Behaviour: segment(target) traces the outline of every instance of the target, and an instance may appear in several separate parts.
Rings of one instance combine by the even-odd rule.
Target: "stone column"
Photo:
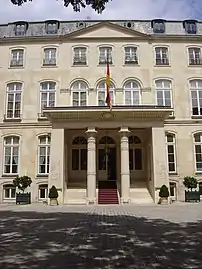
[[[169,188],[168,164],[166,146],[166,142],[164,126],[159,126],[161,127],[152,127],[152,164],[153,166],[151,168],[153,183],[155,191],[155,202],[158,202],[159,198],[159,191],[158,189],[164,184]]]
[[[129,149],[128,136],[130,132],[127,127],[122,127],[119,132],[121,136],[120,144],[121,154],[121,203],[129,203],[130,201],[130,178],[129,159]]]
[[[88,128],[88,129],[86,132],[86,133],[88,137],[87,156],[87,202],[88,204],[92,204],[96,203],[96,138],[95,138],[97,131],[94,129],[96,128]]]
[[[48,185],[49,189],[53,184],[58,189],[58,193],[59,195],[58,200],[59,204],[63,204],[64,200],[64,179],[65,181],[64,172],[64,129],[52,129],[51,138],[50,159],[50,163],[49,180]]]

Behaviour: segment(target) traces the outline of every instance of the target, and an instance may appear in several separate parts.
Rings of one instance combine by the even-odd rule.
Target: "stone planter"
[[[198,191],[186,191],[185,189],[185,202],[200,202],[200,192]]]
[[[16,193],[16,204],[31,204],[31,193]]]
[[[58,205],[58,201],[57,198],[50,198],[50,204],[51,206],[55,206]]]

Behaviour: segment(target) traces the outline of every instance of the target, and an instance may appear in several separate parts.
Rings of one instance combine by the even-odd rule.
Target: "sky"
[[[86,19],[97,20],[132,20],[160,18],[175,20],[180,20],[193,18],[194,19],[202,20],[202,0],[113,0],[107,4],[105,11],[100,15],[88,7],[79,12],[74,12],[71,6],[67,8],[62,5],[63,0],[32,0],[32,2],[25,3],[21,8],[12,4],[10,0],[1,0],[0,19],[0,23],[12,22],[21,20],[30,21],[34,21],[51,19],[64,20],[82,20]]]

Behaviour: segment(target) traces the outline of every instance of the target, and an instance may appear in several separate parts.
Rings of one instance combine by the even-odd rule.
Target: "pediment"
[[[71,37],[76,38],[74,39],[80,38],[84,39],[99,38],[142,38],[144,37],[147,38],[147,35],[144,34],[131,29],[126,28],[112,23],[106,22],[102,22],[95,25],[87,27],[87,28],[79,30],[69,35]]]

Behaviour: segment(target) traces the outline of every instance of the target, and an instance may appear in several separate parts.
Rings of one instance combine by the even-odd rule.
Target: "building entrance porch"
[[[129,111],[119,111],[123,109],[116,107],[113,112],[106,111],[106,107],[101,109],[105,112],[101,112],[92,113],[92,110],[78,111],[75,113],[66,108],[52,109],[47,109],[45,115],[49,117],[52,121],[51,154],[50,163],[49,186],[54,185],[60,190],[59,199],[61,203],[97,203],[97,190],[98,182],[103,181],[116,181],[119,191],[121,203],[129,203],[134,201],[134,188],[146,189],[154,201],[157,201],[157,189],[163,184],[169,185],[164,126],[164,118],[171,110],[162,109],[158,112],[157,108],[136,113],[133,109]],[[142,117],[148,116],[152,118],[142,120]],[[124,121],[125,118],[137,120]],[[142,183],[144,183],[143,188],[139,188]],[[80,120],[75,121],[76,117]]]

